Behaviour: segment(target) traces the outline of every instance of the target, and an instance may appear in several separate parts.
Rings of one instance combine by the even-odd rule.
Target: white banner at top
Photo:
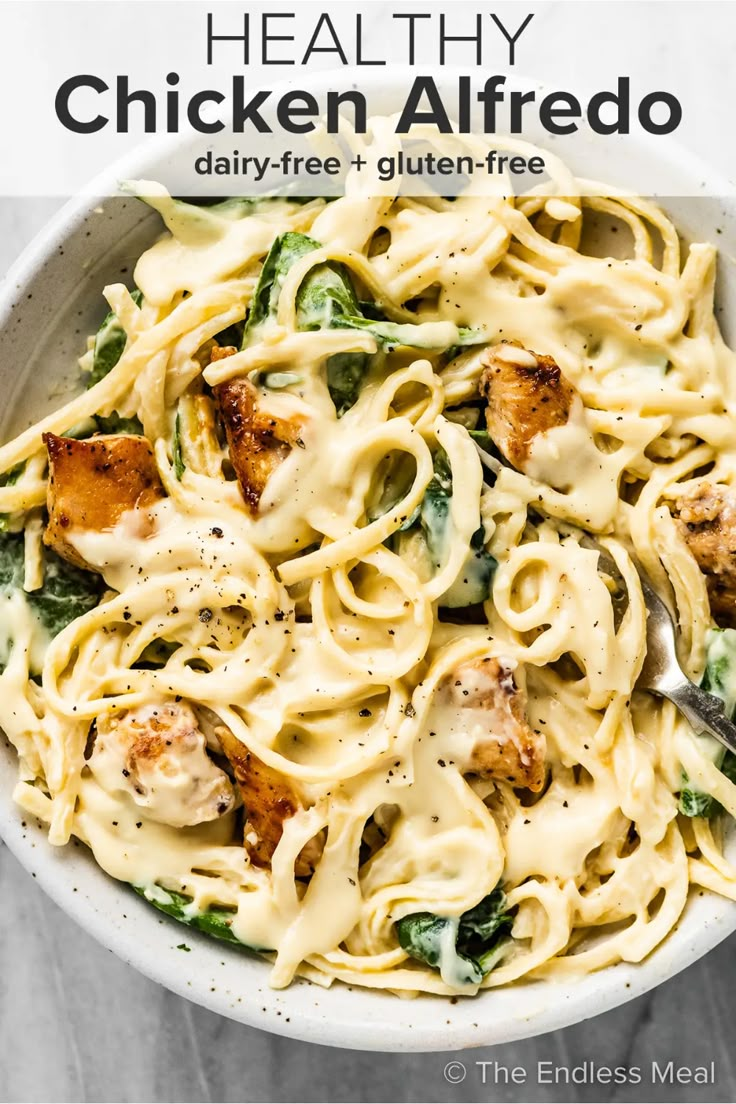
[[[270,0],[268,4],[226,0],[0,0],[2,140],[0,195],[115,194],[125,180],[155,179],[176,195],[203,197],[281,191],[296,195],[341,195],[347,180],[365,192],[439,193],[524,191],[560,177],[566,164],[595,191],[602,176],[609,187],[650,195],[725,194],[736,176],[736,147],[729,137],[736,81],[729,51],[736,25],[735,5],[705,0],[685,2],[612,0],[481,4],[466,0],[390,3],[344,0]]]

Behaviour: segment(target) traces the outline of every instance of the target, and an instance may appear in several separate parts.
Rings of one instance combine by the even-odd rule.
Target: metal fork
[[[725,715],[723,702],[691,681],[681,669],[676,652],[676,630],[670,609],[658,593],[641,565],[633,560],[638,573],[647,610],[647,648],[643,666],[634,688],[668,699],[677,707],[697,734],[710,734],[736,754],[736,725]],[[614,626],[617,632],[628,604],[628,593],[625,582],[614,560],[604,548],[586,534],[579,543],[599,553],[599,567],[612,579],[616,589],[611,595],[614,618]],[[484,466],[497,473],[502,463],[476,446]]]
[[[716,738],[729,750],[736,752],[736,726],[725,714],[723,701],[691,681],[681,669],[676,652],[676,630],[669,607],[655,589],[642,566],[634,561],[639,577],[647,611],[646,654],[642,669],[635,685],[635,689],[646,691],[673,702],[697,734],[708,734]],[[591,541],[589,545],[599,552],[599,567],[612,578],[618,590],[625,589],[625,583],[615,562],[605,550]],[[614,612],[621,600],[614,598]]]

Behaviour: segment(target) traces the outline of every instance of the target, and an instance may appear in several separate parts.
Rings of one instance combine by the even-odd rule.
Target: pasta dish
[[[138,181],[136,193],[161,215],[166,229],[137,262],[133,285],[104,288],[109,311],[87,347],[75,396],[0,448],[0,724],[18,752],[17,803],[46,824],[52,845],[82,840],[103,870],[182,923],[265,956],[276,988],[302,977],[403,992],[467,995],[522,979],[579,974],[647,956],[676,926],[693,884],[736,899],[736,873],[723,852],[729,816],[736,815],[736,760],[710,738],[696,736],[671,704],[634,689],[647,646],[638,560],[676,611],[682,667],[736,710],[736,359],[720,336],[713,308],[716,250],[710,243],[684,244],[665,212],[646,200],[606,192],[548,158],[550,180],[525,195],[374,195],[353,183],[335,200],[270,197],[204,203],[171,198],[161,186]]]

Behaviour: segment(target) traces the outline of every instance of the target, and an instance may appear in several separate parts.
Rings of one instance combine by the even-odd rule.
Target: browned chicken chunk
[[[301,424],[295,420],[285,420],[259,409],[258,391],[247,379],[234,379],[214,386],[214,392],[226,433],[231,460],[246,504],[251,514],[256,515],[268,479],[300,441]],[[212,361],[219,360],[237,351],[231,347],[216,347],[212,353]]]
[[[216,345],[212,347],[210,354],[210,363],[214,363],[220,360],[236,354],[239,350],[234,346],[220,346]]]
[[[115,435],[94,437],[87,440],[77,440],[48,433],[43,435],[49,458],[49,477],[47,501],[49,520],[44,536],[44,542],[67,560],[81,567],[90,567],[73,545],[73,536],[89,531],[104,531],[114,528],[125,512],[132,510],[140,511],[139,522],[142,535],[151,530],[151,519],[148,510],[164,493],[150,443],[144,436]]]
[[[676,501],[676,509],[680,529],[698,565],[705,576],[714,620],[723,627],[736,627],[736,489],[705,482]]]
[[[483,369],[479,384],[481,396],[487,400],[486,421],[489,434],[496,445],[509,462],[518,469],[523,470],[534,438],[539,434],[566,424],[576,391],[562,374],[557,364],[551,357],[531,352],[516,342],[504,342],[488,348],[483,355]]]
[[[282,836],[284,822],[305,806],[302,798],[292,783],[281,774],[261,761],[226,727],[220,726],[215,731],[223,751],[230,762],[241,791],[247,819],[244,836],[245,846],[254,865],[263,867],[270,866],[273,855]],[[323,850],[323,838],[319,836],[314,838],[303,848],[296,861],[295,870],[297,876],[306,877],[312,874]]]
[[[538,792],[544,784],[546,742],[544,736],[533,731],[527,721],[525,695],[516,683],[512,668],[499,659],[487,657],[460,665],[449,678],[446,685],[451,703],[461,710],[460,716],[466,730],[475,739],[466,765],[467,771]]]
[[[175,827],[191,826],[214,820],[235,808],[238,803],[236,792],[226,773],[216,765],[207,753],[206,741],[191,707],[181,702],[163,701],[120,713],[103,715],[97,718],[95,742],[87,764],[101,787],[109,793],[125,793],[155,821]]]

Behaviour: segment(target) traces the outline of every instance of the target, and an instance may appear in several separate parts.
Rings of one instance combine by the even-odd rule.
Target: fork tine
[[[581,546],[598,553],[598,568],[611,578],[616,588],[611,595],[611,602],[613,610],[614,624],[614,630],[618,632],[629,605],[629,595],[625,580],[615,561],[608,551],[596,541],[586,534],[580,541]]]
[[[658,614],[667,616],[674,629],[675,623],[675,618],[669,605],[661,595],[655,588],[644,568],[636,558],[632,557],[632,562],[637,571],[646,605],[651,610],[656,610]]]

